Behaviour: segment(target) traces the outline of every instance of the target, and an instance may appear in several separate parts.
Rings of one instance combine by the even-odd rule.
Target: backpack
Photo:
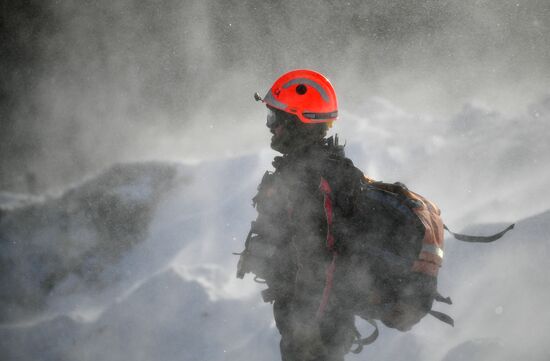
[[[366,320],[375,327],[373,334],[363,340],[356,329],[356,343],[358,347],[351,352],[359,353],[364,345],[374,342],[378,336],[377,319],[389,327],[403,331],[407,331],[424,317],[429,314],[454,327],[454,320],[447,315],[431,309],[434,301],[452,304],[451,298],[441,296],[437,290],[437,276],[444,257],[444,230],[448,231],[458,240],[469,242],[491,242],[498,239],[515,226],[513,224],[501,232],[490,236],[469,236],[450,232],[441,219],[439,207],[421,195],[411,191],[402,183],[382,183],[365,176],[359,193],[356,197],[354,214],[343,221],[338,228],[334,223],[332,230],[342,242],[335,250],[341,261],[337,262],[330,277],[336,291],[345,294],[345,307],[352,309],[355,314]],[[330,204],[330,194],[321,188]]]

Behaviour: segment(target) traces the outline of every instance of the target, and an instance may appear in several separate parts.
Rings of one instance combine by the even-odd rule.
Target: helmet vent
[[[296,93],[298,93],[300,95],[304,95],[307,91],[307,87],[303,84],[299,84],[296,88]]]

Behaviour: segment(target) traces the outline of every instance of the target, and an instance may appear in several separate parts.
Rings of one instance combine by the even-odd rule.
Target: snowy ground
[[[192,164],[157,162],[121,164],[74,185],[61,194],[36,197],[2,194],[0,217],[1,306],[0,352],[5,360],[278,360],[277,332],[272,323],[270,307],[260,302],[259,287],[249,279],[242,281],[234,279],[236,257],[230,254],[241,250],[250,220],[255,216],[249,202],[262,175],[274,154],[268,150],[247,156]],[[445,263],[440,279],[440,292],[453,298],[454,306],[436,305],[456,319],[455,329],[428,317],[410,332],[404,334],[383,327],[380,340],[349,360],[478,360],[550,360],[550,349],[545,339],[550,332],[550,314],[544,310],[550,302],[550,278],[547,271],[550,232],[549,157],[550,98],[531,105],[522,118],[509,119],[496,112],[469,106],[448,121],[406,114],[383,99],[371,99],[363,108],[344,111],[337,131],[348,141],[348,155],[371,176],[388,181],[400,180],[441,205],[446,223],[457,231],[471,223],[470,233],[490,233],[500,229],[504,223],[518,221],[516,229],[495,244],[474,245],[448,240]]]

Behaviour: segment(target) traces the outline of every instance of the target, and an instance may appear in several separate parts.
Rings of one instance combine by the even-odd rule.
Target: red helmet
[[[329,123],[337,119],[337,99],[334,89],[328,79],[320,73],[306,69],[300,69],[288,72],[284,74],[276,80],[264,98],[262,100],[256,92],[255,96],[256,100],[260,100],[269,106],[295,115],[304,123]]]

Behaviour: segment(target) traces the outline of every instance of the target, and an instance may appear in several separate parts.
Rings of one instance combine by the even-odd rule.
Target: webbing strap
[[[356,354],[359,354],[362,350],[364,346],[371,344],[378,338],[379,334],[379,330],[375,321],[371,319],[364,319],[368,322],[376,329],[369,336],[365,338],[361,338],[361,335],[358,330],[354,326],[354,331],[356,338],[355,342],[353,343],[358,345],[356,349],[350,351]]]
[[[444,229],[448,231],[452,235],[453,235],[455,239],[466,242],[483,243],[487,243],[492,242],[500,238],[506,233],[514,228],[515,224],[512,224],[501,232],[488,236],[476,236],[460,234],[450,231],[448,227],[444,224]]]
[[[444,313],[436,311],[430,310],[428,313],[439,320],[448,324],[454,327],[454,321],[451,317]]]
[[[438,291],[436,291],[434,297],[435,300],[439,302],[445,303],[451,305],[452,305],[452,301],[450,297],[445,297],[441,295]]]

